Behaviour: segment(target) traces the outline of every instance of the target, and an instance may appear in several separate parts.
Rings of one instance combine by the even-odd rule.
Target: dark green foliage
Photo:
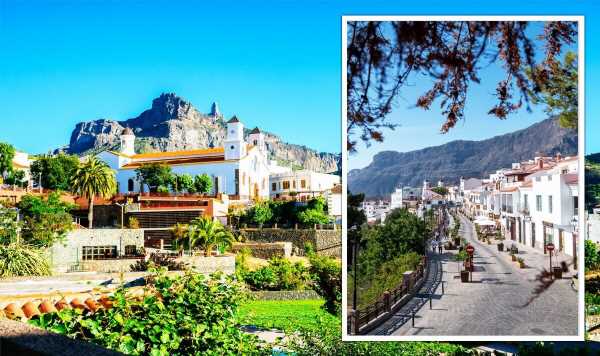
[[[269,221],[273,218],[273,213],[270,206],[268,201],[258,201],[253,207],[249,209],[246,216],[246,220],[251,222],[262,226],[265,223]]]
[[[172,191],[177,192],[185,192],[192,193],[196,192],[194,184],[194,179],[191,175],[186,173],[187,174],[173,174],[169,183]]]
[[[15,150],[13,146],[7,143],[0,142],[0,178],[2,178],[5,173],[11,173],[13,170],[13,159],[15,154]]]
[[[329,223],[331,220],[327,213],[327,206],[325,201],[323,197],[317,197],[310,200],[307,205],[306,208],[301,210],[298,214],[298,219],[303,225],[325,224]]]
[[[201,193],[205,194],[211,191],[212,187],[212,181],[210,177],[206,174],[201,174],[203,175],[196,175],[194,178],[194,189],[197,193]]]
[[[254,271],[238,269],[238,274],[251,289],[256,290],[296,290],[308,288],[311,282],[311,276],[308,269],[300,262],[293,263],[286,259],[274,257],[269,260],[269,266],[264,266]]]
[[[74,205],[62,202],[58,193],[52,191],[46,199],[37,196],[29,195],[24,196],[18,206],[26,222],[22,231],[22,237],[25,243],[29,244],[36,247],[51,247],[54,243],[63,239],[69,231],[73,229],[72,217],[69,213],[74,207]]]
[[[443,196],[444,196],[448,193],[448,189],[446,187],[440,186],[436,186],[431,189],[432,191]]]
[[[170,257],[160,254],[152,253],[148,260],[142,259],[138,260],[134,265],[133,263],[130,267],[131,272],[138,272],[147,271],[151,270],[155,268],[163,267],[170,271],[184,271],[188,269],[185,263],[176,261],[174,258]]]
[[[62,153],[55,156],[43,155],[37,158],[31,165],[31,174],[32,178],[35,182],[39,182],[40,174],[43,188],[54,190],[72,191],[71,181],[79,164],[79,160],[77,156],[73,155],[67,155]]]
[[[586,156],[585,169],[585,204],[586,210],[590,211],[596,207],[600,204],[600,154],[597,153]]]
[[[148,186],[151,192],[157,192],[160,186],[165,188],[169,186],[172,180],[172,174],[170,166],[162,164],[156,163],[152,163],[150,164],[145,164],[140,167],[136,169],[136,175],[138,180],[142,182]]]
[[[517,354],[520,356],[575,356],[586,356],[597,355],[597,352],[590,349],[585,345],[581,347],[576,346],[559,348],[552,342],[537,342],[533,343],[520,343]]]
[[[236,315],[239,305],[245,298],[238,285],[229,278],[218,276],[208,279],[201,274],[188,273],[182,276],[168,277],[163,274],[156,275],[147,287],[143,298],[128,298],[124,289],[117,290],[113,297],[113,306],[109,310],[101,309],[91,315],[78,309],[65,309],[57,313],[44,314],[40,317],[34,317],[28,322],[39,327],[74,338],[93,342],[100,345],[126,354],[139,355],[252,355],[269,353],[260,347],[255,336],[247,334],[240,330]]]
[[[406,209],[395,209],[387,216],[384,224],[371,227],[364,225],[360,232],[361,245],[358,255],[358,269],[357,284],[360,289],[358,293],[358,304],[363,305],[371,303],[381,295],[384,291],[395,288],[401,282],[397,277],[408,270],[414,270],[424,252],[425,240],[435,222],[431,211],[425,215],[425,220],[420,219]],[[354,268],[349,272],[349,278],[353,278]],[[347,292],[352,293],[352,286]],[[388,277],[392,274],[396,277]]]
[[[271,225],[276,223],[280,226],[292,227],[296,224],[306,227],[311,227],[315,224],[326,224],[332,221],[327,212],[327,206],[325,200],[319,196],[310,200],[305,204],[294,201],[275,201],[271,200],[258,202],[244,213],[239,216],[239,224],[260,225],[267,224]]]
[[[25,176],[25,172],[22,170],[20,170],[16,169],[18,170],[13,170],[6,178],[4,182],[5,184],[14,185],[21,187],[26,187],[28,182],[24,180]]]
[[[363,211],[359,209],[360,205],[364,200],[365,196],[363,193],[354,195],[348,192],[347,201],[347,222],[348,227],[359,227],[364,224],[367,220],[365,215]]]
[[[448,356],[477,355],[474,352],[460,345],[447,343],[427,342],[356,342],[341,341],[341,324],[339,320],[321,319],[317,319],[317,327],[304,327],[297,331],[298,338],[290,338],[287,345],[289,349],[294,350],[294,355],[301,356],[326,355],[350,355],[354,356],[363,355],[372,355],[393,356],[400,355],[423,356],[433,356],[444,355]]]
[[[598,247],[593,241],[585,239],[585,270],[592,270],[597,269],[600,265],[600,255],[598,251]]]
[[[531,91],[534,103],[542,103],[546,105],[546,112],[551,116],[555,116],[559,119],[560,126],[564,128],[577,129],[578,125],[578,64],[577,53],[570,51],[565,54],[563,61],[556,61],[554,66],[550,67],[550,69],[553,79],[544,83],[538,89],[540,93],[535,93]],[[548,68],[539,68],[543,71],[547,71]],[[531,79],[531,74],[536,72],[537,71],[529,72]]]
[[[330,313],[336,315],[340,315],[341,309],[342,290],[341,269],[341,263],[337,260],[328,257],[311,253],[309,254],[310,268],[310,272],[313,277],[314,285],[313,287],[316,292],[325,299],[324,308]]]

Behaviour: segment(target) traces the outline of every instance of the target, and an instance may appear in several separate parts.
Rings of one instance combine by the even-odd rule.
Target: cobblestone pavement
[[[498,252],[495,244],[489,245],[476,240],[472,223],[461,216],[461,235],[475,247],[474,261],[475,267],[472,283],[461,283],[459,275],[459,264],[451,259],[457,251],[447,251],[438,257],[441,263],[445,285],[445,292],[442,296],[441,285],[436,288],[433,295],[432,310],[426,302],[416,314],[415,327],[409,322],[387,330],[390,335],[442,335],[446,336],[465,335],[488,335],[492,336],[527,335],[577,335],[577,293],[570,287],[570,279],[558,280],[547,290],[527,304],[538,284],[535,280],[535,276],[545,265],[543,253],[523,248],[523,256],[530,268],[520,269],[516,263],[511,261],[510,256],[504,252]]]

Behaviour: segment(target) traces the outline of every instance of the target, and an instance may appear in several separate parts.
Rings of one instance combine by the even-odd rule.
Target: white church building
[[[222,147],[192,150],[135,154],[134,146],[135,140],[134,132],[129,128],[123,130],[120,140],[120,151],[104,151],[97,156],[116,171],[119,193],[148,191],[148,187],[140,187],[140,183],[136,178],[136,169],[145,164],[159,163],[170,166],[175,174],[189,174],[194,175],[206,174],[212,178],[213,184],[211,193],[215,195],[220,193],[230,195],[232,199],[246,200],[257,198],[265,199],[269,198],[269,164],[264,134],[257,128],[251,131],[248,137],[249,143],[244,140],[244,124],[235,116],[227,122],[227,133]]]

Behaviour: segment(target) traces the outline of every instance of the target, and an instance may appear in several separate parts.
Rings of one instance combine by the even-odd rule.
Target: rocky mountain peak
[[[222,114],[215,102],[211,109],[211,113],[205,114],[200,112],[189,102],[173,93],[163,93],[152,101],[152,106],[136,117],[121,121],[102,119],[77,123],[72,133],[70,142],[65,151],[71,153],[80,154],[118,148],[120,135],[126,127],[134,131],[136,138],[135,147],[137,153],[197,149],[222,146],[226,131]],[[295,167],[308,169],[320,172],[335,172],[341,168],[340,154],[319,152],[303,146],[285,143],[276,135],[265,132],[270,158]],[[245,135],[250,134],[247,129]]]

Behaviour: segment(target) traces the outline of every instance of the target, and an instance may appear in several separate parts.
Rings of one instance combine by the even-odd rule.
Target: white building
[[[328,214],[333,217],[336,224],[341,224],[342,220],[342,185],[337,185],[330,190],[326,192],[325,196],[327,201],[328,210]]]
[[[170,166],[174,173],[195,175],[206,174],[212,178],[213,183],[212,194],[224,193],[242,200],[261,198],[265,199],[269,197],[269,163],[267,156],[264,134],[256,127],[248,137],[251,143],[246,143],[243,136],[244,126],[235,116],[227,122],[227,133],[222,147],[193,150],[136,154],[134,146],[135,136],[131,128],[125,128],[121,136],[121,146],[119,152],[109,151],[102,152],[99,157],[115,170],[119,193],[137,192],[141,190],[148,190],[147,186],[141,188],[141,183],[137,180],[135,170],[145,164],[158,163]]]
[[[332,174],[320,173],[307,170],[300,170],[294,171],[290,169],[289,170],[277,173],[271,173],[269,178],[270,196],[275,199],[290,197],[301,200],[309,199],[316,196],[323,196],[325,193],[341,183],[340,176]]]
[[[403,203],[410,201],[417,201],[421,196],[421,188],[416,188],[405,186],[406,187],[396,188],[395,191],[391,194],[390,201],[390,210],[403,207],[406,205]]]
[[[545,244],[552,243],[556,246],[556,250],[572,256],[577,242],[573,237],[574,228],[573,223],[577,224],[579,192],[578,179],[578,161],[577,157],[558,159],[554,166],[547,169],[542,169],[535,173],[528,176],[525,183],[519,188],[520,194],[520,200],[517,208],[519,212],[518,221],[524,221],[511,227],[513,235],[523,236],[522,241],[529,246],[544,249]],[[519,225],[523,225],[518,232]]]

